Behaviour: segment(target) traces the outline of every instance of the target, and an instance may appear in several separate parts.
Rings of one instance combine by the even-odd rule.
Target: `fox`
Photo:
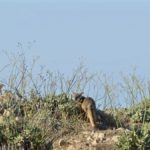
[[[73,92],[73,96],[75,100],[75,101],[79,102],[80,105],[82,110],[84,111],[86,115],[89,120],[92,127],[92,128],[96,129],[97,127],[97,122],[96,124],[97,119],[96,114],[96,105],[94,99],[90,97],[86,97],[82,96],[83,94],[83,92],[79,93],[77,93]]]

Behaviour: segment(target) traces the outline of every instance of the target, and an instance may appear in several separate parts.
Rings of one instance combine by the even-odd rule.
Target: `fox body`
[[[96,108],[95,101],[90,97],[85,97],[81,95],[84,93],[73,93],[73,95],[76,101],[80,103],[81,108],[85,113],[87,116],[87,117],[89,120],[92,127],[95,128],[97,127],[96,120]]]

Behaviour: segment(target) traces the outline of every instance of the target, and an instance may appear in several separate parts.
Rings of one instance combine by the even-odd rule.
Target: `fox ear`
[[[72,92],[72,94],[74,97],[78,94],[76,92]]]
[[[75,98],[77,95],[81,95],[81,97],[84,93],[85,92],[78,93],[74,92],[72,93]]]

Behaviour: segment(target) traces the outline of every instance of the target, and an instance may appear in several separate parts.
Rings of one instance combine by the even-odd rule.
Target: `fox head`
[[[82,96],[84,93],[84,92],[79,93],[73,92],[73,96],[75,100],[80,100]]]

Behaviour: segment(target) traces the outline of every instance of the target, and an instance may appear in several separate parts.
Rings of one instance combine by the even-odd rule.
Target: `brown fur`
[[[85,97],[81,95],[84,93],[73,93],[73,95],[75,99],[75,100],[79,102],[81,106],[81,109],[86,113],[87,117],[89,120],[92,127],[95,128],[97,127],[96,120],[97,116],[96,118],[96,108],[95,101],[90,97]]]

